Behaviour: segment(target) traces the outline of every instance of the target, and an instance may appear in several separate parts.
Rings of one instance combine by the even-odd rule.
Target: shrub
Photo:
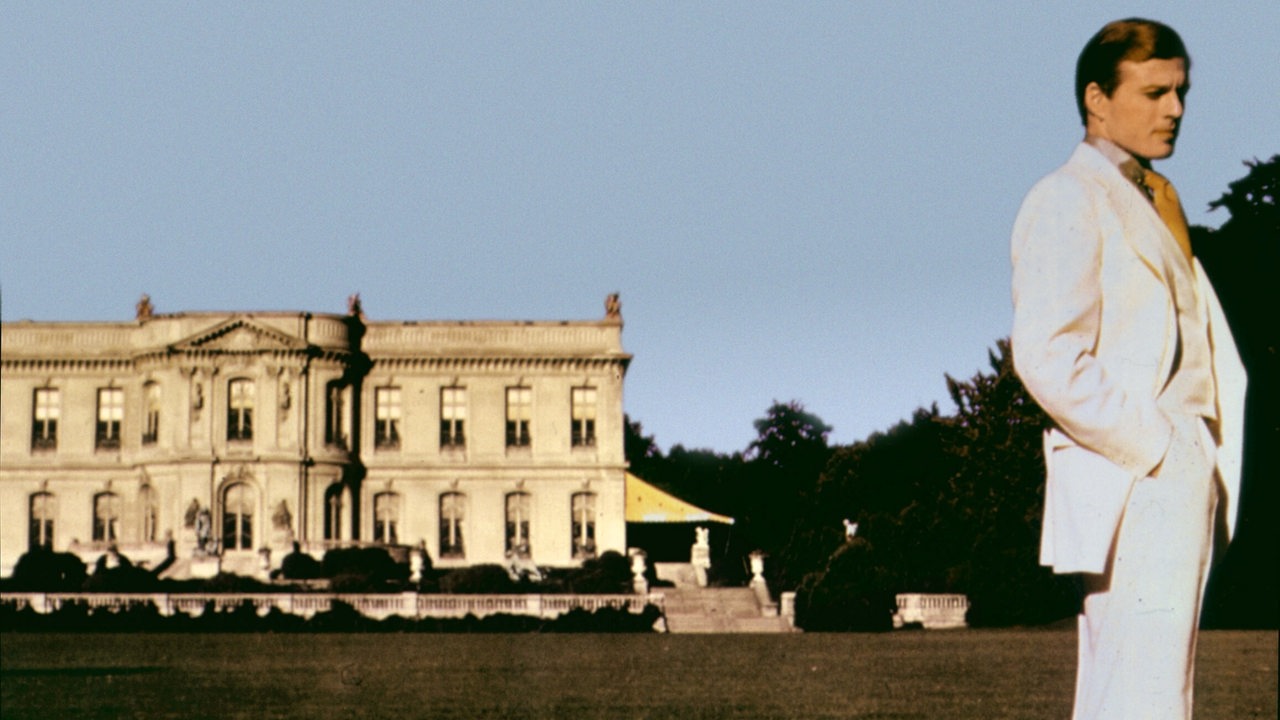
[[[629,593],[632,589],[632,576],[629,559],[615,551],[606,551],[598,557],[584,561],[581,567],[571,572],[566,581],[567,589],[574,593]]]
[[[797,623],[807,631],[886,631],[892,628],[892,615],[896,607],[894,593],[886,588],[887,582],[875,568],[874,549],[865,539],[858,538],[840,548],[833,554],[824,570],[806,577],[799,588],[796,599]]]
[[[506,569],[497,564],[482,564],[455,570],[444,575],[439,580],[440,591],[449,594],[498,594],[519,592],[520,588],[518,584],[512,581]]]
[[[280,575],[284,578],[306,580],[319,578],[324,576],[324,569],[322,564],[310,555],[300,550],[299,544],[295,542],[293,546],[293,551],[284,557],[281,562]]]
[[[333,590],[341,592],[358,592],[395,590],[404,586],[409,576],[408,565],[396,562],[384,548],[338,548],[326,552],[322,564],[324,576],[333,578]]]
[[[276,587],[252,577],[238,575],[231,573],[221,572],[213,577],[199,582],[191,592],[228,593],[266,593],[278,591]]]
[[[12,577],[8,583],[9,589],[17,591],[53,592],[72,592],[80,590],[87,578],[86,565],[73,553],[59,553],[42,547],[30,551],[21,556],[16,563]]]
[[[335,600],[328,611],[317,613],[307,623],[306,630],[318,632],[370,632],[378,629],[378,622],[364,616],[348,604]]]
[[[133,564],[128,557],[116,553],[116,567],[108,567],[107,555],[100,556],[95,564],[94,572],[84,581],[83,588],[86,592],[103,592],[132,593],[151,592],[158,589],[159,583],[152,573]]]

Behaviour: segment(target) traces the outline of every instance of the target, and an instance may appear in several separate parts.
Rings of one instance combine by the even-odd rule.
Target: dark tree
[[[1280,205],[1276,204],[1280,181],[1280,154],[1267,161],[1246,163],[1248,175],[1230,184],[1228,192],[1210,205],[1211,209],[1225,208],[1232,216],[1217,230],[1192,227],[1193,246],[1220,299],[1249,378],[1246,406],[1245,455],[1236,535],[1212,575],[1205,610],[1205,623],[1212,626],[1280,627],[1280,524],[1274,521],[1280,505],[1280,406],[1274,399],[1280,396],[1280,326],[1274,309],[1280,306],[1280,284],[1276,280],[1280,265]]]
[[[758,435],[748,447],[746,465],[741,486],[743,534],[770,558],[766,563],[766,577],[773,588],[793,588],[831,551],[817,540],[813,519],[817,508],[817,491],[820,475],[831,454],[826,440],[832,428],[815,415],[806,411],[800,402],[794,400],[787,403],[774,402],[767,410],[765,416],[753,422]]]
[[[766,412],[766,416],[753,422],[758,437],[749,444],[747,459],[781,469],[808,469],[815,463],[824,463],[828,452],[827,439],[832,428],[815,415],[806,411],[802,404],[794,400],[788,403],[775,402]]]
[[[956,584],[970,596],[972,624],[1035,624],[1070,615],[1078,606],[1074,583],[1039,565],[1038,552],[1042,520],[1045,479],[1042,435],[1050,420],[1027,392],[1013,369],[1010,343],[1002,339],[989,357],[991,373],[980,373],[964,383],[947,377],[948,389],[958,411],[949,421],[948,453],[955,457],[954,493],[956,530],[955,539],[964,541],[969,553],[957,566]]]

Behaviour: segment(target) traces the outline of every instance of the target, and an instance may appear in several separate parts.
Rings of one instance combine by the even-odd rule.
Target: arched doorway
[[[254,545],[254,520],[257,498],[255,489],[246,482],[237,482],[226,486],[222,496],[222,539],[223,549],[228,551],[245,550],[252,550]]]

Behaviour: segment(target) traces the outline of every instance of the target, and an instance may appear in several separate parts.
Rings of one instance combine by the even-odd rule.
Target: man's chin
[[[1174,153],[1176,142],[1176,138],[1171,137],[1155,144],[1153,154],[1148,157],[1151,159],[1162,159],[1167,158]]]

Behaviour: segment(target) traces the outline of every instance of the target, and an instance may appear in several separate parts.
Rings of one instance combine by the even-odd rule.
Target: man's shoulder
[[[1080,143],[1065,163],[1041,178],[1033,185],[1027,196],[1029,200],[1038,196],[1067,197],[1083,197],[1099,193],[1105,193],[1111,175],[1119,176],[1118,170],[1097,150],[1086,143]]]
[[[1100,182],[1112,175],[1119,176],[1119,169],[1096,148],[1085,142],[1081,142],[1075,148],[1065,163],[1046,175],[1043,179],[1058,178],[1068,178],[1078,181]]]

